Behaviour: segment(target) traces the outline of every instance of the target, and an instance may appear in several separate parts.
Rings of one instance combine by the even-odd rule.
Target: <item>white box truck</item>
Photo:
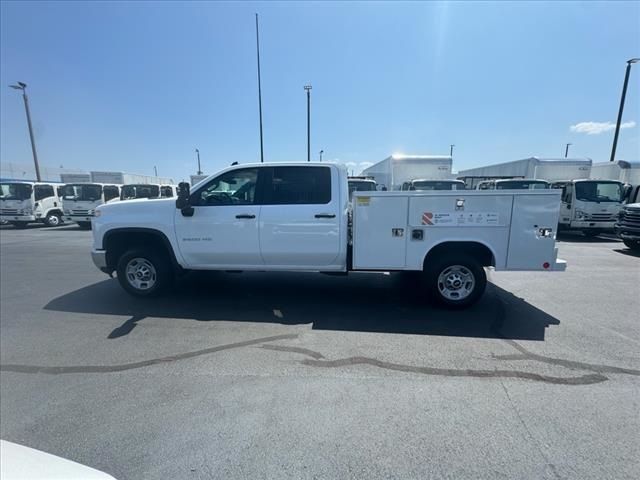
[[[62,204],[57,191],[59,184],[42,182],[25,182],[3,181],[0,185],[0,218],[18,228],[24,228],[30,223],[38,222],[50,226],[59,226],[63,220]]]
[[[640,162],[632,162],[621,160],[611,162],[606,162],[594,163],[592,166],[590,178],[594,179],[613,180],[617,180],[630,185],[640,185]]]
[[[546,180],[551,182],[571,179],[584,179],[589,178],[592,164],[592,160],[588,158],[545,158],[532,157],[524,159],[462,170],[458,174],[457,178],[465,181],[467,188],[475,189],[480,181],[488,180],[514,178],[527,179]]]
[[[170,185],[174,183],[172,179],[167,177],[161,177],[114,171],[91,171],[91,182],[107,184],[118,184],[122,185],[129,184],[161,184]]]
[[[430,180],[451,179],[452,167],[452,158],[448,156],[410,155],[399,155],[395,154],[363,170],[361,175],[371,177],[380,188],[384,188],[388,190],[401,190],[403,185],[407,182],[418,179]]]
[[[169,286],[174,274],[186,270],[312,271],[330,273],[346,273],[350,271],[397,271],[422,272],[424,292],[440,303],[453,307],[466,307],[478,300],[486,286],[485,266],[505,270],[555,271],[565,269],[566,263],[558,259],[555,239],[560,197],[559,190],[508,191],[354,192],[351,208],[346,167],[331,163],[260,163],[231,166],[212,176],[191,190],[188,184],[181,184],[178,199],[120,202],[98,206],[93,223],[92,259],[99,269],[110,275],[115,271],[122,287],[133,296],[146,297],[156,295]]]
[[[120,186],[112,184],[111,185],[88,182],[75,182],[63,185],[61,189],[60,196],[63,203],[64,220],[77,223],[80,228],[85,229],[91,228],[91,221],[94,215],[95,210],[98,206],[120,197]]]

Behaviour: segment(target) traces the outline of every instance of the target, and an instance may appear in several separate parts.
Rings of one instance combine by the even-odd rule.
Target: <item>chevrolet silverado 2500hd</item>
[[[117,272],[118,281],[126,291],[137,296],[152,296],[169,285],[174,274],[183,270],[259,270],[336,272],[361,271],[423,271],[425,289],[436,301],[449,306],[462,307],[472,304],[482,295],[486,284],[485,266],[505,270],[565,270],[565,262],[557,259],[555,240],[561,193],[557,190],[509,191],[355,192],[350,203],[346,168],[336,164],[265,163],[232,166],[198,183],[190,191],[187,183],[182,185],[177,199],[141,199],[98,206],[93,222],[93,262],[105,273]]]

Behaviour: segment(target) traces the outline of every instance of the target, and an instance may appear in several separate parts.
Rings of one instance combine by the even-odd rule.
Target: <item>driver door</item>
[[[191,203],[194,208],[194,215],[186,218],[178,208],[175,213],[175,231],[178,245],[183,258],[189,268],[248,268],[263,265],[259,245],[259,220],[261,207],[258,202],[257,187],[260,168],[240,168],[223,173],[191,194]]]

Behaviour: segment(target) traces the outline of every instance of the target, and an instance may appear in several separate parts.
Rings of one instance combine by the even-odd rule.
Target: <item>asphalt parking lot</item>
[[[566,273],[490,273],[491,284],[481,303],[466,311],[452,312],[424,304],[406,276],[367,274],[333,277],[312,274],[206,273],[189,275],[164,299],[133,300],[111,279],[95,269],[88,254],[91,234],[72,225],[54,228],[0,229],[0,365],[0,437],[39,449],[106,471],[119,479],[292,478],[416,478],[637,479],[640,466],[640,259],[613,238],[566,237],[559,242],[560,256],[570,262]]]

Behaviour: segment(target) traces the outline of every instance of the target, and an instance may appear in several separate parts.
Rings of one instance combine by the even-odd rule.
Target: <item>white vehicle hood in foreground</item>
[[[0,479],[5,480],[110,480],[116,480],[112,476],[100,471],[54,455],[6,441],[0,439]]]

